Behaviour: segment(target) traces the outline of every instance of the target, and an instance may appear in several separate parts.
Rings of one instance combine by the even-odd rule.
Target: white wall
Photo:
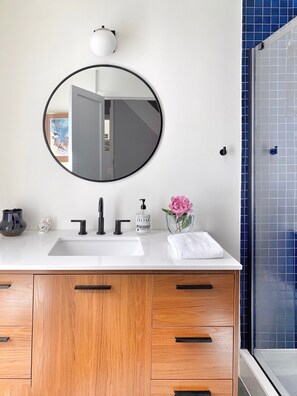
[[[108,228],[113,227],[115,218],[134,219],[139,205],[138,198],[146,198],[148,207],[152,214],[154,228],[165,228],[165,220],[160,208],[167,207],[171,195],[184,194],[193,201],[198,228],[207,230],[232,254],[238,257],[239,253],[240,159],[241,152],[240,143],[241,2],[237,0],[191,0],[183,1],[161,0],[62,0],[0,0],[0,76],[1,80],[0,133],[0,209],[22,206],[29,229],[36,229],[36,221],[43,216],[51,216],[55,229],[76,229],[76,225],[69,223],[72,218],[86,218],[89,230],[96,228],[98,198],[103,195],[105,202],[105,221]],[[119,65],[130,69],[146,79],[158,95],[164,112],[164,131],[159,148],[149,163],[136,174],[120,181],[109,183],[94,183],[82,180],[63,170],[51,157],[44,142],[42,130],[42,115],[47,98],[60,80],[76,69],[101,62]],[[114,55],[100,60],[89,50],[89,39],[93,30],[103,24],[117,31],[118,49]],[[219,156],[219,150],[227,145],[228,156]]]

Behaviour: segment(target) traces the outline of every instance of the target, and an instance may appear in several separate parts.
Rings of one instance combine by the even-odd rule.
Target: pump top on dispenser
[[[140,199],[141,202],[142,200],[142,204],[139,211],[136,216],[136,232],[140,234],[143,234],[151,232],[150,231],[151,226],[150,223],[150,214],[148,214],[146,210],[145,199]]]

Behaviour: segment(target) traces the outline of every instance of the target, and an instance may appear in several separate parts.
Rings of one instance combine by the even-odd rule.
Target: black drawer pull
[[[11,286],[11,284],[0,284],[0,289],[9,289]]]
[[[0,341],[1,343],[5,343],[8,342],[9,338],[10,337],[0,337]]]
[[[211,396],[211,392],[207,390],[200,390],[196,391],[174,391],[174,396]]]
[[[111,290],[112,288],[112,286],[110,285],[76,285],[75,288],[75,290]]]
[[[178,343],[212,343],[212,338],[208,336],[204,337],[175,337],[175,342]]]
[[[199,285],[176,285],[176,289],[179,290],[206,290],[213,289],[213,285],[209,284],[203,284]]]

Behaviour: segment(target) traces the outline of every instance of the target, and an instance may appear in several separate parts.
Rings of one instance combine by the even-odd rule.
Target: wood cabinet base
[[[66,271],[23,274],[5,274],[2,279],[0,270],[0,324],[0,396],[179,396],[188,392],[218,396],[237,396],[238,355],[239,271],[101,271],[75,273]]]

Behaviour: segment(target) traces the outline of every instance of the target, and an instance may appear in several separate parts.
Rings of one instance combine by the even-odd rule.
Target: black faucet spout
[[[99,198],[98,209],[98,229],[97,234],[100,235],[104,235],[105,233],[104,228],[104,224],[103,207],[103,198],[101,197]]]
[[[99,216],[103,216],[103,199],[101,196],[99,199],[98,210]]]

